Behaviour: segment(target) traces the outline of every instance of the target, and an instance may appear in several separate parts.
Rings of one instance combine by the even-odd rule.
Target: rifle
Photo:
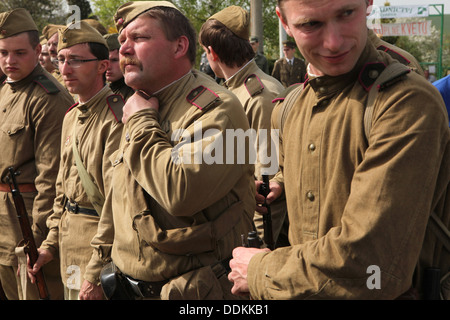
[[[37,249],[30,224],[24,201],[19,189],[15,177],[21,173],[19,172],[15,172],[13,167],[9,167],[9,175],[8,179],[15,206],[20,226],[22,231],[24,246],[24,252],[28,255],[30,262],[32,266],[36,263],[39,255]],[[49,300],[49,295],[44,276],[42,269],[40,269],[36,275],[36,283],[40,299],[43,300]]]
[[[269,182],[269,178],[268,175],[263,175],[263,182],[260,187],[259,192],[259,193],[265,197],[265,200],[263,206],[267,208],[267,213],[263,214],[264,237],[264,241],[269,249],[272,250],[274,249],[274,245],[272,225],[271,212],[270,207],[267,203],[266,200],[267,196],[270,192]]]

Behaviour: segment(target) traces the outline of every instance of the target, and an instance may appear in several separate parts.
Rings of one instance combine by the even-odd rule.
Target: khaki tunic
[[[424,76],[424,72],[417,59],[408,52],[385,41],[378,37],[372,29],[368,29],[368,35],[369,39],[378,50],[384,51],[392,57],[402,63],[406,65],[414,71],[423,76]]]
[[[29,193],[22,193],[36,243],[38,247],[47,234],[46,220],[51,213],[55,194],[55,184],[59,163],[59,155],[62,123],[65,112],[73,104],[73,100],[64,88],[46,71],[38,64],[31,74],[18,82],[0,84],[0,145],[2,149],[0,160],[1,183],[7,183],[8,168],[12,166],[21,173],[17,178],[18,185],[28,183],[35,184],[37,192]],[[22,238],[22,234],[11,193],[0,192],[0,223],[1,229],[0,244],[0,264],[7,266],[17,266],[17,259],[14,252],[17,245]]]
[[[188,155],[191,147],[206,151],[211,142],[210,137],[202,137],[211,134],[217,139],[219,149],[226,130],[248,129],[248,123],[238,99],[201,72],[193,71],[155,95],[160,103],[160,110],[146,109],[135,113],[126,123],[120,149],[111,159],[114,164],[112,191],[108,196],[99,227],[99,233],[92,243],[98,249],[99,259],[107,260],[112,246],[111,256],[113,261],[122,272],[136,279],[148,281],[174,280],[165,287],[165,298],[201,298],[217,290],[215,277],[211,277],[211,282],[199,275],[188,288],[182,285],[180,291],[193,289],[194,293],[178,292],[167,287],[177,287],[177,276],[207,266],[202,270],[211,275],[209,265],[230,257],[233,249],[241,244],[241,235],[251,230],[254,206],[254,166],[248,163],[237,164],[237,143],[230,152],[231,160],[219,165],[219,158],[208,164],[209,160],[195,161]],[[92,259],[92,279],[99,272],[94,269],[102,266],[101,262]],[[184,139],[177,139],[172,135],[185,128]],[[217,298],[230,293],[219,290],[220,294],[213,296]],[[178,156],[185,160],[181,163],[176,160]],[[114,230],[110,229],[113,221]]]
[[[123,98],[125,102],[130,96],[131,96],[134,94],[134,90],[132,88],[127,86],[123,78],[120,79],[112,83],[110,83],[110,87],[112,91],[116,94],[120,94]]]
[[[257,139],[259,139],[259,130],[266,130],[267,136],[265,137],[270,137],[271,121],[271,117],[274,106],[272,101],[285,89],[279,81],[261,71],[253,60],[223,84],[226,87],[237,96],[241,103],[247,116],[249,122],[250,128],[257,132]],[[272,225],[274,241],[276,240],[280,231],[286,215],[286,206],[284,196],[271,204]],[[255,212],[255,226],[261,238],[264,239],[264,231],[262,217],[259,213]],[[267,166],[262,164],[258,159],[255,165],[255,179],[262,181],[262,170]],[[269,139],[266,147],[269,158],[272,152],[277,152],[271,148],[272,144]],[[258,154],[260,142],[257,142],[257,147],[256,154]],[[278,170],[277,159],[276,160],[276,165],[273,169]],[[271,173],[270,177],[274,176]]]
[[[57,182],[57,197],[54,204],[54,213],[48,219],[49,235],[40,248],[49,249],[54,255],[59,254],[61,261],[61,274],[63,278],[63,283],[70,289],[79,290],[82,283],[85,268],[91,257],[93,251],[90,242],[96,233],[99,217],[80,213],[76,214],[68,211],[63,207],[66,198],[71,203],[77,203],[81,207],[93,209],[92,205],[79,176],[73,152],[73,143],[77,143],[80,156],[87,171],[102,195],[106,197],[109,186],[112,167],[108,159],[113,151],[117,150],[123,126],[119,116],[119,122],[106,99],[114,93],[106,86],[86,103],[74,105],[65,117],[62,130],[61,155],[61,162]]]
[[[255,299],[336,298],[351,299],[396,298],[410,288],[421,248],[429,214],[436,206],[449,179],[449,165],[448,152],[450,135],[445,107],[437,91],[421,76],[410,72],[405,79],[390,86],[379,93],[375,105],[373,123],[368,143],[365,139],[363,117],[367,92],[358,81],[359,72],[366,63],[376,62],[391,63],[393,59],[368,44],[354,70],[339,77],[322,77],[309,80],[286,120],[282,135],[281,158],[282,172],[276,177],[279,182],[284,183],[290,224],[289,237],[292,246],[279,249],[267,254],[258,254],[249,262],[248,281],[251,294]],[[369,289],[367,283],[372,274],[370,266],[379,266],[381,285],[380,289]],[[276,127],[279,108],[275,108],[272,118]],[[448,258],[442,266],[444,272],[450,268]],[[428,267],[433,263],[427,258]],[[447,147],[447,158],[443,157]],[[442,208],[437,213],[442,216]]]

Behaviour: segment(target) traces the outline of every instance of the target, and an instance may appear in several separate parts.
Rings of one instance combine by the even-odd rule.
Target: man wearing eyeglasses
[[[78,95],[79,101],[67,112],[63,125],[62,134],[61,163],[57,181],[57,197],[54,204],[54,214],[49,218],[48,225],[50,229],[48,237],[42,244],[38,261],[29,273],[32,278],[39,268],[59,253],[61,261],[61,271],[66,300],[89,299],[103,299],[102,290],[98,283],[84,282],[84,270],[92,255],[91,240],[96,233],[106,192],[109,187],[109,179],[112,166],[109,158],[118,145],[122,127],[120,120],[123,103],[122,96],[114,94],[106,83],[105,73],[109,65],[109,51],[105,40],[98,31],[82,20],[78,26],[74,23],[58,31],[58,57],[59,69],[70,93]]]
[[[301,59],[295,57],[295,43],[291,41],[283,41],[283,47],[284,57],[276,61],[272,72],[272,76],[278,80],[286,87],[290,86],[297,83],[302,83],[305,81],[306,71],[306,67],[305,62]]]
[[[61,127],[66,110],[74,103],[68,92],[38,63],[41,46],[37,27],[28,11],[21,8],[0,13],[0,146],[2,153],[0,160],[0,244],[0,279],[6,295],[9,300],[25,299],[30,300],[39,298],[36,286],[28,283],[25,287],[26,275],[20,279],[16,275],[19,261],[15,253],[17,244],[23,239],[7,178],[9,173],[8,168],[12,166],[16,172],[21,172],[16,178],[19,190],[23,196],[36,244],[39,245],[46,236],[48,231],[46,220],[52,213],[53,202],[55,197],[55,184],[60,158]],[[51,299],[63,298],[63,293],[58,262],[54,261],[43,269]],[[25,263],[21,269],[26,271],[26,256]]]

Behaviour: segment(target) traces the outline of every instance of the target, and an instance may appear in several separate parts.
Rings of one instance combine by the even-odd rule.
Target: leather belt
[[[65,208],[70,212],[77,214],[79,213],[94,216],[98,216],[97,210],[89,208],[81,207],[76,203],[70,203],[68,200],[65,206]]]
[[[28,184],[20,184],[19,183],[18,188],[21,193],[28,193],[37,192],[37,190],[34,184],[30,183]],[[0,183],[0,192],[11,192],[10,185],[8,184]]]
[[[163,287],[166,284],[170,281],[170,279],[157,282],[150,282],[138,280],[132,278],[122,273],[124,279],[126,279],[132,291],[137,297],[142,298],[159,298]],[[217,278],[219,278],[229,273],[231,270],[229,266],[229,262],[232,258],[228,258],[218,262],[212,265],[211,267],[213,271]]]
[[[135,295],[140,298],[159,298],[162,290],[163,286],[169,282],[169,280],[165,280],[157,282],[151,282],[136,280],[128,276],[124,275],[128,283],[130,288]]]

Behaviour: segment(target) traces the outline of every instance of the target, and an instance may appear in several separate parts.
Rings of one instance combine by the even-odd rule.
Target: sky
[[[448,0],[388,0],[389,1],[391,6],[397,6],[412,5],[443,4],[444,6],[444,13],[446,14],[450,14],[450,4]],[[373,5],[383,6],[386,1],[386,0],[373,0]],[[430,10],[430,13],[435,14],[437,14],[437,12],[431,12]]]

